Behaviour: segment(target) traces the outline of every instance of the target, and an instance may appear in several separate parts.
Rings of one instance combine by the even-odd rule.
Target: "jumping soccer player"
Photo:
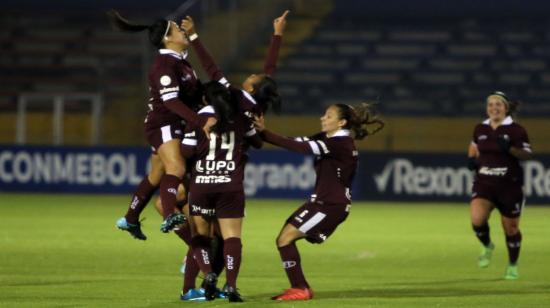
[[[182,123],[183,118],[187,126],[202,127],[207,133],[211,126],[215,124],[215,119],[200,117],[194,112],[202,106],[202,86],[190,64],[186,61],[188,41],[184,33],[175,22],[163,19],[159,19],[151,25],[139,25],[133,24],[124,19],[116,11],[111,11],[109,16],[112,22],[118,29],[129,32],[137,32],[148,30],[150,43],[160,50],[149,73],[149,90],[151,97],[148,104],[149,109],[144,126],[147,139],[152,148],[151,162],[152,170],[142,181],[133,197],[126,216],[117,221],[118,228],[130,232],[134,237],[143,240],[147,239],[140,229],[139,215],[159,186],[162,201],[164,221],[161,225],[161,231],[166,233],[184,221],[185,217],[176,210],[176,197],[177,189],[185,173],[185,163],[180,152],[180,145],[185,127]]]

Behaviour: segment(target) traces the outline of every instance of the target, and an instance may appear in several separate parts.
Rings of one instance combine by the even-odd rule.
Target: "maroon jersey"
[[[498,147],[497,139],[500,135],[504,136],[508,136],[512,146],[526,151],[531,152],[529,141],[526,130],[521,126],[513,121],[509,115],[494,131],[490,125],[489,119],[477,125],[474,130],[472,143],[477,147],[479,154],[478,160],[479,166],[476,180],[485,181],[500,181],[504,180],[521,183],[523,182],[523,171],[518,159],[509,153],[504,152]]]
[[[251,121],[242,112],[233,117],[229,124],[226,132],[220,135],[211,132],[209,140],[202,129],[195,129],[186,133],[182,143],[182,153],[187,158],[193,158],[195,162],[191,172],[192,176],[190,187],[191,194],[196,193],[204,194],[205,193],[243,191],[244,169],[247,158],[245,154],[251,139],[259,139]],[[199,115],[213,116],[214,110],[213,106],[208,106],[199,111]]]
[[[295,140],[283,137],[266,130],[263,131],[262,135],[267,142],[298,152],[306,154],[312,154],[316,156],[314,165],[316,173],[316,181],[314,191],[311,197],[312,201],[325,204],[351,204],[351,188],[358,162],[358,152],[349,130],[342,129],[329,138],[325,133],[320,133],[311,137],[299,138]]]
[[[153,128],[158,128],[173,123],[180,122],[182,118],[187,122],[199,126],[203,126],[195,112],[202,106],[202,86],[195,72],[189,63],[185,60],[187,54],[180,54],[174,51],[167,49],[161,49],[149,73],[149,89],[150,93],[149,106],[149,110],[145,120],[146,127]]]

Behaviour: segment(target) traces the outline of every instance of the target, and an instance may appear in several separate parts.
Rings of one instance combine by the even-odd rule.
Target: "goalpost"
[[[69,93],[23,93],[18,96],[17,103],[16,134],[16,144],[26,144],[26,126],[27,111],[31,103],[40,103],[43,107],[45,102],[53,104],[52,121],[52,133],[54,145],[62,145],[64,141],[64,121],[65,105],[66,101],[77,100],[89,102],[91,109],[91,122],[90,120],[91,129],[90,144],[95,145],[99,144],[100,140],[100,129],[103,105],[103,98],[100,93],[86,92],[73,92]]]

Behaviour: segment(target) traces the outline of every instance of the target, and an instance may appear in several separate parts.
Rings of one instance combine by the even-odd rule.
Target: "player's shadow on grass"
[[[463,287],[434,287],[434,285],[444,285],[458,282],[456,281],[435,281],[431,282],[398,283],[394,284],[402,287],[390,287],[367,289],[339,290],[335,291],[319,291],[315,292],[315,299],[355,298],[410,298],[433,297],[466,296],[501,295],[510,295],[545,294],[547,289],[541,286],[536,288],[520,289],[507,288],[498,290],[489,290],[485,288]],[[248,297],[251,299],[259,300],[269,298],[275,294],[260,294]],[[497,280],[487,280],[467,279],[460,282],[474,281],[479,282],[493,282]],[[426,285],[425,289],[418,285]],[[380,284],[380,286],[385,285],[392,285],[390,284]],[[502,281],[500,278],[498,281]]]

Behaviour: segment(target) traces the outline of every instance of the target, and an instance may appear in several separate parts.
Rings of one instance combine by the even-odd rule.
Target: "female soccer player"
[[[237,290],[236,282],[240,267],[242,250],[241,233],[245,202],[243,182],[246,159],[245,153],[250,144],[259,148],[262,142],[255,130],[251,121],[239,107],[238,101],[233,100],[227,88],[215,81],[211,81],[217,86],[215,97],[219,99],[200,111],[199,115],[217,116],[218,121],[209,137],[200,129],[187,131],[182,142],[182,152],[187,159],[194,159],[195,163],[192,169],[189,194],[189,204],[193,222],[196,232],[191,241],[194,258],[197,262],[202,272],[206,274],[203,285],[205,290],[205,300],[213,300],[216,294],[217,275],[212,270],[209,248],[210,244],[211,225],[214,219],[218,222],[224,242],[224,252],[226,276],[227,282],[224,291],[230,302],[241,302],[242,300]]]
[[[295,242],[303,238],[312,243],[323,243],[348,216],[351,206],[351,188],[357,165],[358,155],[352,135],[352,130],[355,139],[360,140],[383,129],[384,123],[374,115],[370,104],[363,103],[355,108],[345,104],[336,104],[327,108],[325,114],[321,118],[322,132],[308,138],[289,139],[265,129],[263,117],[257,118],[255,122],[256,129],[261,132],[262,139],[267,142],[297,152],[315,156],[316,182],[314,192],[309,200],[289,216],[278,236],[276,242],[285,270],[291,285],[283,294],[271,298],[275,300],[308,300],[313,298],[313,292],[302,271],[300,256]],[[367,127],[373,123],[376,127],[370,132]]]
[[[147,140],[152,147],[153,151],[151,158],[152,171],[140,183],[131,203],[126,216],[117,221],[117,225],[120,229],[129,231],[136,238],[146,240],[146,236],[142,233],[138,219],[139,215],[157,188],[160,186],[160,196],[162,200],[164,222],[161,225],[161,231],[166,233],[185,220],[184,216],[176,211],[176,195],[177,189],[185,172],[185,163],[180,152],[180,144],[183,137],[184,126],[181,119],[186,122],[186,126],[200,127],[207,131],[215,122],[215,118],[198,117],[194,110],[198,110],[202,102],[202,86],[190,64],[186,61],[188,42],[184,34],[175,22],[162,19],[158,19],[151,25],[139,25],[133,24],[124,19],[116,11],[111,11],[109,15],[113,24],[120,30],[131,32],[137,32],[148,30],[150,42],[160,50],[149,73],[149,87],[151,97],[148,104],[149,108],[144,125]]]
[[[512,280],[519,278],[517,265],[522,237],[519,227],[520,217],[525,201],[522,189],[523,181],[523,171],[519,161],[531,159],[532,153],[527,133],[524,128],[512,119],[517,107],[517,102],[511,100],[502,92],[494,92],[486,98],[486,111],[488,119],[477,125],[474,130],[473,139],[468,150],[469,168],[476,171],[476,176],[472,190],[471,204],[471,221],[475,234],[483,245],[481,254],[478,260],[479,267],[486,268],[490,263],[494,246],[490,238],[488,220],[492,211],[495,207],[500,211],[502,225],[505,233],[509,259],[504,278]]]

